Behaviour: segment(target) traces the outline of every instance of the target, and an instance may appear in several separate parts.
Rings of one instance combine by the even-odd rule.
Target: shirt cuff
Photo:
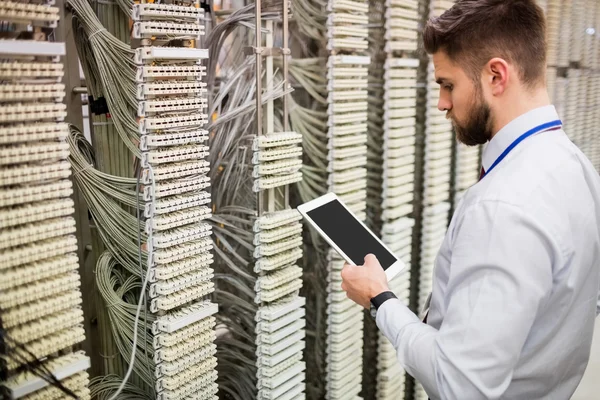
[[[378,310],[376,316],[376,323],[378,327],[393,345],[395,343],[401,330],[409,324],[421,322],[417,316],[405,306],[400,299],[389,299],[382,304]]]

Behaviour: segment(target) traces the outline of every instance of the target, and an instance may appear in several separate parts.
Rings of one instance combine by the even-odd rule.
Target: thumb
[[[374,254],[369,254],[364,258],[365,266],[380,266],[380,264],[377,258]]]

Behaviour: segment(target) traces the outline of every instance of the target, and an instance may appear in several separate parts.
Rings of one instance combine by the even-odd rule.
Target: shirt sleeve
[[[448,305],[440,331],[423,323],[399,300],[389,300],[382,305],[377,314],[377,325],[394,346],[401,365],[422,384],[431,399],[499,399],[509,386],[513,372],[540,305],[549,294],[552,287],[552,261],[557,255],[551,237],[544,229],[513,206],[497,203],[479,203],[466,211],[462,220],[457,222],[451,243],[452,248],[451,269],[444,302]]]

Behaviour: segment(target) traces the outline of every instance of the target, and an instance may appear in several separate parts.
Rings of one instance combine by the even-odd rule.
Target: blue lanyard
[[[501,154],[487,171],[484,171],[484,177],[499,164],[515,147],[525,139],[537,133],[553,128],[562,126],[562,122],[559,120],[555,120],[538,126],[526,132],[517,138],[511,145],[506,148],[502,154]]]

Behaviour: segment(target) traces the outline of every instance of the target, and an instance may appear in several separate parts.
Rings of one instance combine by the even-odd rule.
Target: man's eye
[[[444,88],[449,91],[452,91],[453,89],[453,85],[445,85]]]

